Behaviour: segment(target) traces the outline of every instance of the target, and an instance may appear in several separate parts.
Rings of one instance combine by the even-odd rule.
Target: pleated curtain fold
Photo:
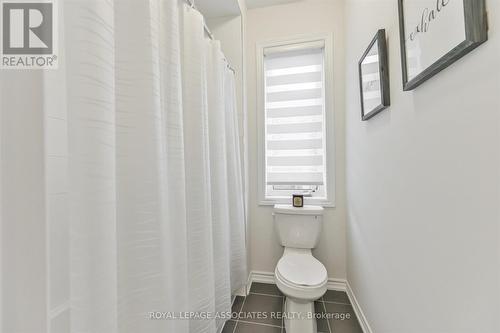
[[[61,54],[59,69],[42,73],[14,71],[0,73],[1,93],[1,211],[0,248],[2,271],[6,273],[0,281],[2,300],[0,323],[2,332],[99,333],[217,332],[226,320],[215,314],[230,311],[232,294],[246,283],[245,211],[234,75],[228,69],[219,43],[205,37],[202,14],[178,0],[66,0],[59,3],[60,46]],[[15,87],[29,86],[33,101],[18,100]],[[183,312],[206,313],[210,318],[178,318]],[[18,133],[26,130],[26,121],[32,129],[22,139]],[[27,157],[21,158],[12,148],[15,144]],[[37,314],[29,317],[22,316],[27,309]],[[158,319],[158,313],[169,314]]]

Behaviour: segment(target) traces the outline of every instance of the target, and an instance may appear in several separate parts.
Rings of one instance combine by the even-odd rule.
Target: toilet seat
[[[276,268],[276,273],[284,280],[288,282],[288,283],[297,287],[314,287],[322,285],[327,279],[327,271],[323,264],[315,258],[309,253],[292,253],[288,254],[285,254],[279,261]]]
[[[323,264],[313,257],[310,252],[301,252],[285,253],[278,263],[275,270],[275,277],[278,288],[288,297],[307,302],[319,299],[326,291],[326,287],[328,279],[326,269]]]

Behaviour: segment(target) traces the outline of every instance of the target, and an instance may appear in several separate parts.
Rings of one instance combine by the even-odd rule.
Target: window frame
[[[266,48],[277,47],[285,48],[289,45],[292,49],[294,44],[310,44],[320,42],[324,43],[325,109],[325,120],[324,124],[325,130],[326,176],[326,198],[305,197],[305,204],[320,205],[324,207],[335,207],[335,138],[334,105],[334,98],[333,94],[334,90],[333,51],[333,38],[332,34],[325,33],[321,34],[303,35],[289,38],[260,42],[256,44],[257,92],[257,129],[258,181],[258,203],[262,206],[287,203],[291,203],[291,198],[266,197],[266,192],[265,175],[266,171],[265,146],[266,142],[265,137],[265,115],[264,52]]]

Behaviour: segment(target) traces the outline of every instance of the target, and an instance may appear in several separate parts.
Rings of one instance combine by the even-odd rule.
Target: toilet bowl
[[[322,297],[326,291],[327,281],[327,271],[323,264],[312,255],[311,249],[317,245],[321,229],[323,207],[307,206],[300,208],[284,205],[276,205],[273,214],[277,233],[281,244],[285,247],[284,252],[275,269],[275,281],[277,286],[286,297],[284,315],[285,328],[287,333],[316,333],[317,329],[314,311],[314,301]]]

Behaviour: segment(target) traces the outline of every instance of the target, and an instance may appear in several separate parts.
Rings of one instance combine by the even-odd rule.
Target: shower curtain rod
[[[203,21],[204,29],[208,36],[211,40],[215,40],[214,36],[213,35],[210,30],[206,24],[205,19],[203,19]],[[228,60],[227,60],[224,55],[224,59],[226,63],[228,69],[233,72],[234,75],[236,73],[235,69],[231,66]],[[188,5],[194,9],[198,10],[195,5],[194,0],[184,0]]]

